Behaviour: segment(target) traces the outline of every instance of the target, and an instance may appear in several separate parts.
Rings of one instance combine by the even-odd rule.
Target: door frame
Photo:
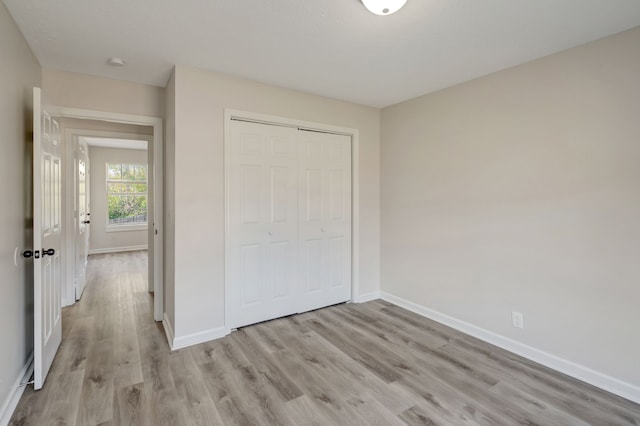
[[[149,165],[153,175],[153,211],[153,225],[148,227],[148,240],[149,248],[153,254],[153,273],[149,275],[148,280],[153,282],[154,300],[154,321],[162,321],[164,313],[164,278],[163,274],[164,256],[164,238],[163,217],[164,213],[163,200],[163,177],[164,173],[163,152],[163,119],[158,117],[118,113],[56,106],[50,108],[51,115],[67,118],[85,119],[146,126],[153,127],[152,143],[148,148]],[[65,220],[68,220],[69,213],[67,210]],[[68,200],[64,200],[65,206],[68,206]]]
[[[148,142],[147,149],[148,155],[153,151],[149,148],[153,142],[153,136],[151,135],[113,131],[91,130],[72,128],[66,128],[64,136],[65,138],[65,162],[66,160],[64,185],[66,192],[66,200],[64,200],[65,214],[65,226],[69,231],[65,238],[66,255],[65,272],[66,284],[63,289],[63,306],[68,306],[76,303],[75,292],[77,285],[75,282],[75,253],[76,245],[75,236],[76,226],[74,215],[75,207],[73,198],[75,174],[74,161],[74,147],[72,144],[75,137],[98,137],[118,139],[143,140]],[[90,197],[90,167],[87,184],[87,189]],[[154,291],[153,284],[153,280],[149,280],[149,291]]]
[[[224,247],[224,264],[225,334],[229,334],[232,330],[230,325],[229,312],[229,289],[230,285],[228,277],[229,245],[229,181],[230,139],[230,124],[233,119],[262,124],[288,127],[306,130],[351,136],[351,201],[352,205],[351,214],[351,292],[351,302],[356,302],[358,298],[360,285],[359,257],[360,250],[359,241],[360,220],[359,195],[359,130],[357,129],[283,117],[225,108],[224,113],[224,214],[225,220]]]

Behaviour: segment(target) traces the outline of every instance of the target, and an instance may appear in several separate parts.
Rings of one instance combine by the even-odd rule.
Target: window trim
[[[114,232],[123,232],[140,231],[144,231],[148,229],[148,223],[140,224],[108,224],[105,229],[105,232],[109,233]]]
[[[149,208],[148,204],[149,200],[149,193],[148,191],[149,179],[148,175],[149,167],[147,163],[138,162],[116,161],[105,161],[105,183],[106,205],[106,223],[105,232],[109,233],[114,232],[143,231],[148,229],[149,215]],[[109,214],[109,198],[110,194],[109,189],[109,183],[138,184],[143,183],[146,185],[147,191],[143,193],[137,193],[125,194],[132,196],[139,196],[144,195],[147,201],[146,222],[123,223],[119,224],[115,223],[110,223]],[[144,181],[128,180],[117,180],[109,179],[109,164],[113,165],[144,166],[146,169],[146,177]]]

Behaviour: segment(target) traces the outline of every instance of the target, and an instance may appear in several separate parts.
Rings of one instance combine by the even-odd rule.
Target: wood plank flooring
[[[380,300],[359,305],[345,304],[243,328],[222,339],[170,353],[162,328],[152,320],[152,297],[146,291],[146,251],[90,256],[88,282],[82,301],[63,311],[63,342],[43,390],[26,389],[10,423],[14,425],[446,425],[640,425],[639,406]]]

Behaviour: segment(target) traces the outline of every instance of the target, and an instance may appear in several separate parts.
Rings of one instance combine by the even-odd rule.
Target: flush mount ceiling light
[[[388,15],[392,14],[396,12],[403,7],[407,0],[361,0],[365,7],[371,12],[378,15]]]
[[[107,64],[112,66],[119,67],[123,66],[125,65],[125,61],[123,59],[116,57],[112,57],[107,60]]]

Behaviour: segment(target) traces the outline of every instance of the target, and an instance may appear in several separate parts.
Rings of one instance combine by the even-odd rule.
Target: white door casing
[[[40,88],[34,88],[33,95],[34,99],[33,110],[34,114],[33,175],[33,213],[34,239],[33,243],[34,261],[34,389],[41,389],[62,339],[61,294],[62,264],[61,260],[62,238],[61,196],[62,154],[59,124],[42,106],[42,96]]]
[[[351,136],[304,131],[294,127],[278,126],[233,120],[228,122],[227,165],[227,200],[226,303],[228,328],[233,328],[351,300],[352,294],[351,266]]]
[[[303,312],[347,301],[351,299],[351,137],[343,135],[301,130],[299,134],[299,262],[303,295],[300,307]]]
[[[229,279],[233,285],[228,297],[232,308],[229,319],[234,328],[297,312],[300,293],[296,285],[297,273],[295,266],[297,251],[297,174],[298,161],[296,130],[285,127],[269,126],[253,123],[233,121],[230,128],[231,136],[229,172],[229,209],[228,228],[233,241],[229,246]]]

